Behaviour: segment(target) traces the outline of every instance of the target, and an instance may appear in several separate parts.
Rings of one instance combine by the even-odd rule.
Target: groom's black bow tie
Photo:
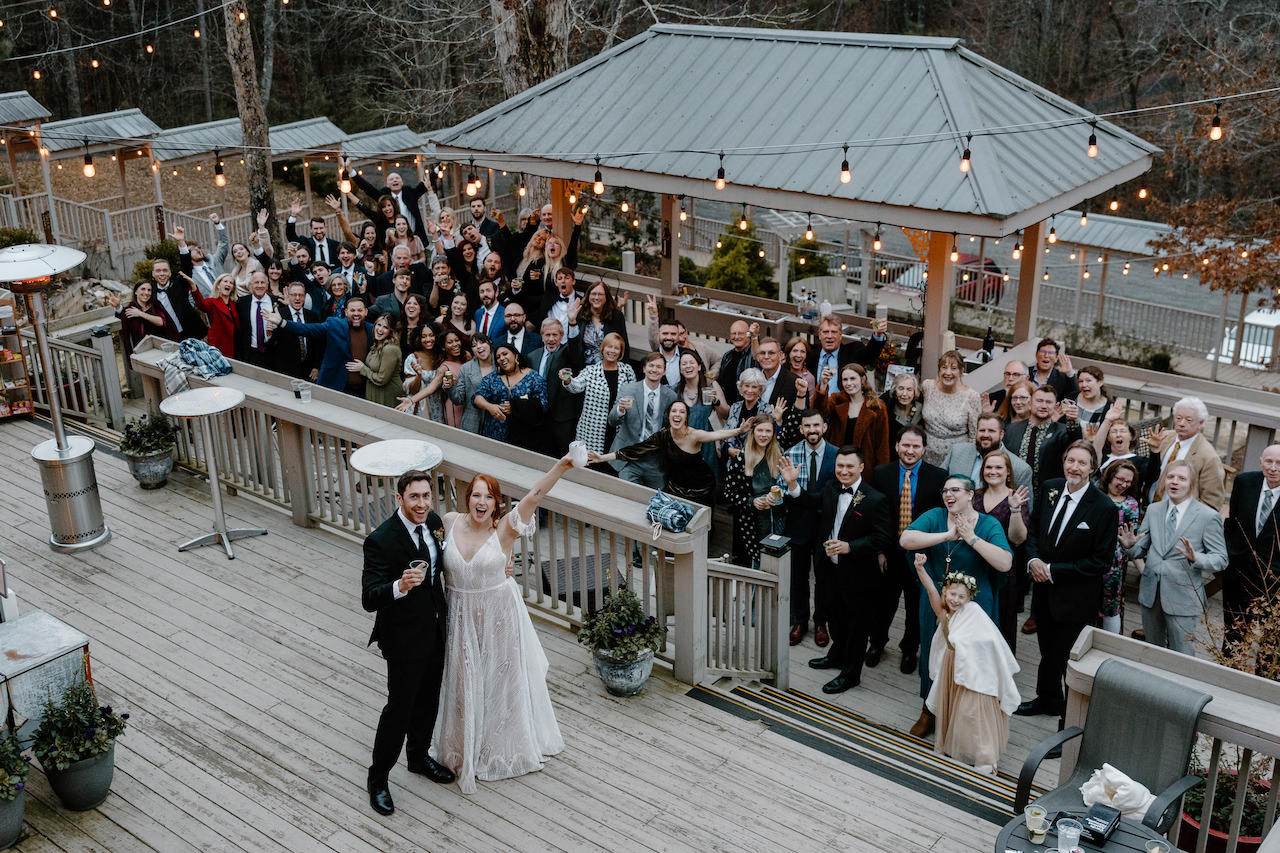
[[[842,486],[839,490],[841,494],[854,494],[856,490],[851,486]]]

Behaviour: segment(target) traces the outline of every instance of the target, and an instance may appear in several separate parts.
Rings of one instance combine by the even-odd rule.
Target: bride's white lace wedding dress
[[[444,577],[448,604],[448,629],[440,705],[431,748],[432,757],[455,772],[462,793],[474,793],[477,779],[492,781],[541,770],[544,759],[563,750],[564,746],[546,686],[548,663],[515,580],[506,576],[507,557],[501,548],[496,529],[469,560],[464,558],[451,534],[443,550]],[[524,532],[511,511],[499,524],[509,523],[518,531]]]

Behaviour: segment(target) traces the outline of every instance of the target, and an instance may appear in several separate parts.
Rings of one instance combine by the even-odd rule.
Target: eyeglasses
[[[963,493],[968,491],[968,489],[963,487],[945,487],[941,489],[941,495],[956,494]]]
[[[1013,402],[1029,402],[1031,398],[1029,395],[1016,395],[1009,398]]]
[[[1002,375],[1005,377],[1019,377],[1025,375],[1020,371],[1007,371]]]

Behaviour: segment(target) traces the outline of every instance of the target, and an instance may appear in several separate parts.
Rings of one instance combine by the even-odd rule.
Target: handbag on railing
[[[688,524],[692,519],[696,511],[692,506],[678,501],[664,492],[658,491],[650,499],[646,515],[647,520],[653,525],[653,539],[657,540],[664,528],[673,532],[684,532]]]

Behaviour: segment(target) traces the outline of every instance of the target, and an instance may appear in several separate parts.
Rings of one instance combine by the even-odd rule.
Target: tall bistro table
[[[414,470],[432,471],[443,460],[443,452],[438,446],[428,441],[411,439],[388,439],[367,444],[353,451],[349,459],[349,465],[355,471],[376,481],[372,504],[365,510],[378,518],[368,518],[368,525],[371,530],[396,511],[395,480],[407,471]]]
[[[1095,845],[1083,838],[1076,849],[1085,853],[1146,853],[1145,843],[1150,840],[1166,841],[1164,837],[1154,830],[1139,822],[1121,818],[1118,826],[1103,846]],[[1057,835],[1049,834],[1038,844],[1031,842],[1024,815],[1018,815],[1004,826],[996,840],[995,853],[1057,853]]]
[[[213,386],[184,391],[164,399],[160,404],[161,411],[172,418],[187,421],[201,421],[196,426],[202,437],[202,444],[210,485],[214,511],[213,532],[199,536],[178,546],[179,552],[202,546],[221,543],[229,559],[234,559],[231,542],[237,539],[268,534],[268,530],[260,528],[227,528],[222,501],[213,436],[214,416],[231,410],[242,404],[245,394],[237,389]]]

